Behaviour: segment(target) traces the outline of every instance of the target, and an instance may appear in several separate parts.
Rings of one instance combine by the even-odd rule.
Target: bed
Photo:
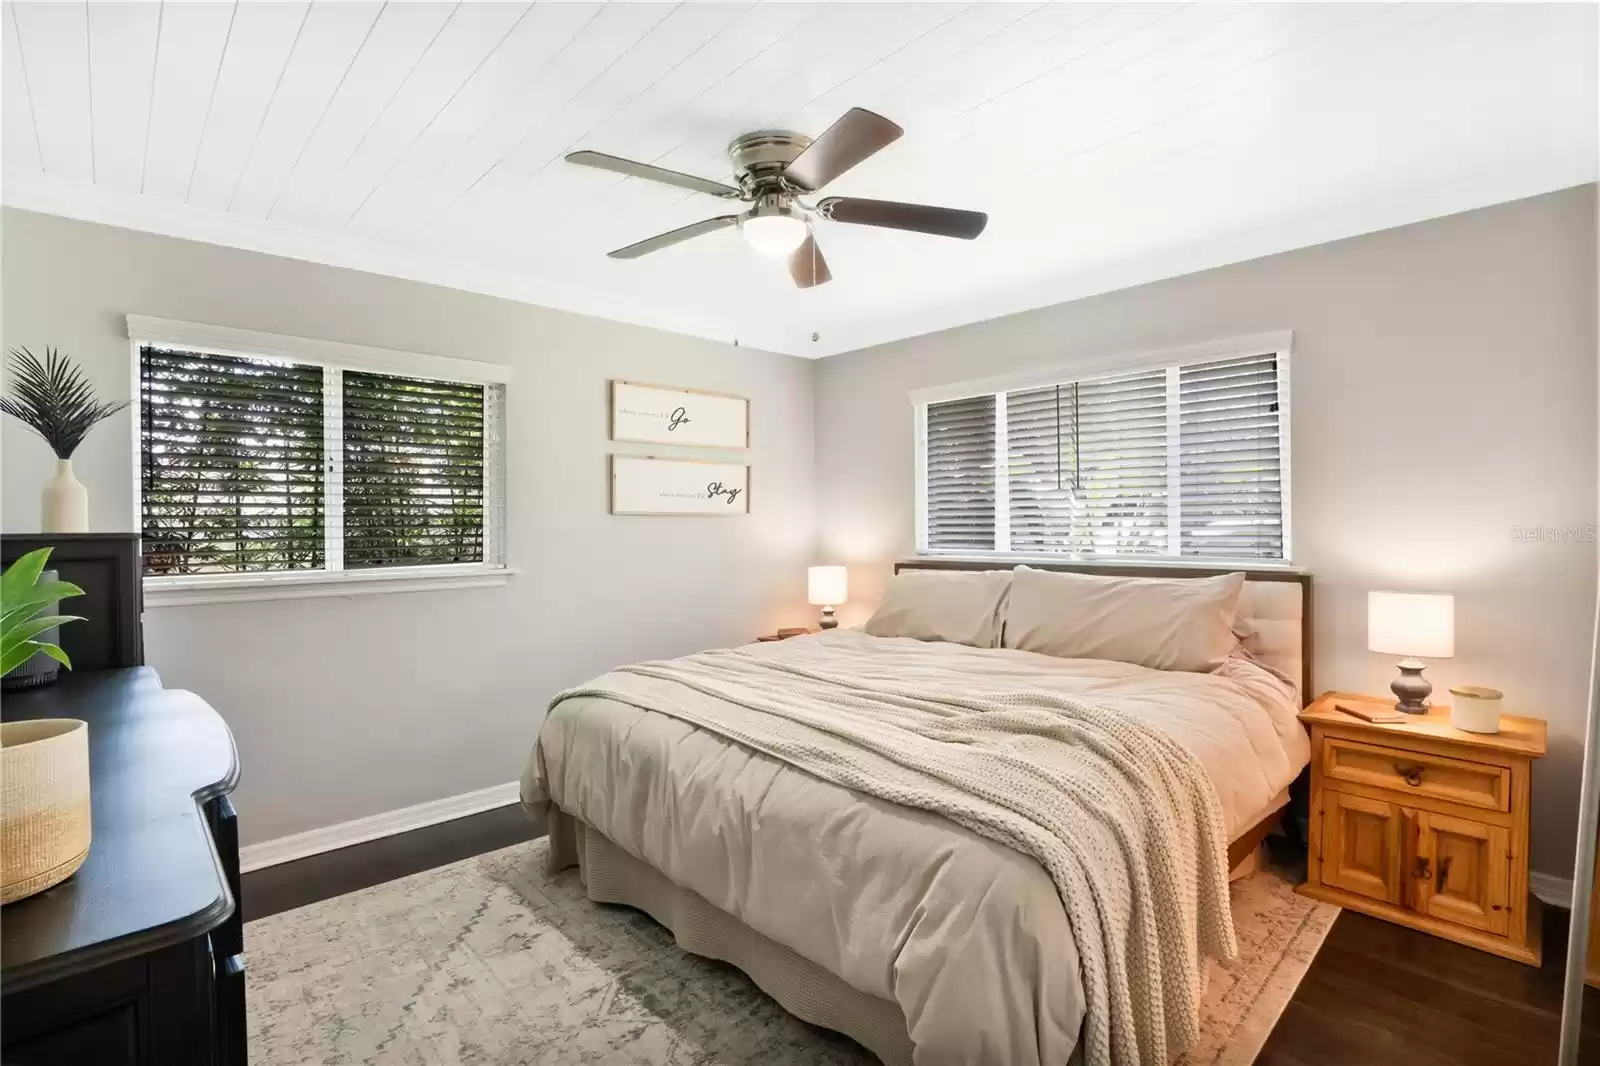
[[[1229,868],[1248,857],[1276,821],[1308,756],[1306,737],[1295,716],[1309,690],[1309,576],[1286,571],[1248,571],[1237,611],[1252,654],[1232,656],[1214,673],[1180,673],[1093,659],[1053,659],[1030,652],[875,637],[845,630],[738,649],[687,672],[633,679],[626,691],[588,687],[554,702],[522,781],[524,806],[549,822],[552,866],[577,866],[592,900],[638,907],[672,930],[683,949],[736,965],[792,1014],[849,1036],[890,1065],[1065,1063],[1073,1056],[1114,1062],[1117,1038],[1099,1038],[1086,1053],[1104,947],[1074,934],[1085,920],[1061,892],[1056,867],[968,821],[856,787],[896,772],[892,751],[869,763],[871,778],[840,776],[826,762],[801,770],[786,752],[699,719],[745,695],[719,687],[717,671],[744,670],[753,691],[774,670],[811,679],[785,699],[806,704],[836,676],[863,688],[904,675],[978,699],[1015,700],[1017,692],[1104,708],[1171,739],[1203,766],[1220,810]],[[1207,578],[1226,571],[1060,566],[1049,569]],[[1142,913],[1180,922],[1179,939],[1205,938],[1169,901]],[[979,565],[924,561],[900,564],[896,570]]]

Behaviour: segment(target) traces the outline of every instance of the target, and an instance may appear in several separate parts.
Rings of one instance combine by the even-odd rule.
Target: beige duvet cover
[[[1064,1063],[1076,1042],[1085,1007],[1076,942],[1056,888],[1038,861],[940,818],[833,785],[671,717],[600,698],[570,698],[553,707],[523,785],[530,806],[549,800],[715,906],[865,992],[897,1004],[904,1012],[918,1065]],[[1166,732],[1196,755],[1212,780],[1230,836],[1251,826],[1306,763],[1307,744],[1286,685],[1246,660],[1233,659],[1211,675],[1159,672],[1120,663],[1052,659],[1025,652],[892,640],[839,631],[752,648],[749,653],[818,666],[892,649],[909,663],[930,655],[957,666],[971,694],[1012,693],[1025,686],[1116,708]]]

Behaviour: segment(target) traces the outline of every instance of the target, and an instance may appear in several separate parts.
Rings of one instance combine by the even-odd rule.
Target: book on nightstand
[[[1380,724],[1394,723],[1406,721],[1408,716],[1402,712],[1395,710],[1393,706],[1374,702],[1360,702],[1352,700],[1340,700],[1334,705],[1337,710],[1369,722]]]

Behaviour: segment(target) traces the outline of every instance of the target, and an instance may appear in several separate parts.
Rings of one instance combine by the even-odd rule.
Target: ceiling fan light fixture
[[[820,218],[848,224],[970,240],[982,234],[988,219],[984,213],[916,203],[831,196],[812,203],[809,197],[901,137],[904,131],[889,119],[862,108],[851,108],[815,139],[791,131],[768,129],[737,136],[728,149],[735,185],[591,150],[572,151],[565,157],[570,163],[750,204],[746,213],[721,215],[679,227],[607,252],[612,259],[635,259],[716,231],[737,225],[749,245],[764,257],[784,260],[793,283],[805,290],[831,281],[831,270],[812,232],[811,219]]]
[[[758,252],[768,257],[777,258],[788,256],[805,241],[808,230],[805,220],[790,214],[755,214],[745,218],[741,224],[741,231],[746,242]]]

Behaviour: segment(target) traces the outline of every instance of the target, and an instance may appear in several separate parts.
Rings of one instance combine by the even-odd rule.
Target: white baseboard
[[[516,803],[520,797],[520,784],[514,781],[470,792],[247,846],[240,849],[241,871],[246,872],[276,865]],[[1542,903],[1567,909],[1571,907],[1573,884],[1571,879],[1532,871],[1530,875],[1530,890]]]
[[[247,872],[467,816],[518,802],[520,785],[514,781],[470,792],[247,846],[240,848],[241,872]]]
[[[1564,878],[1532,871],[1530,875],[1530,890],[1542,903],[1570,910],[1572,904],[1573,882],[1571,878]]]

